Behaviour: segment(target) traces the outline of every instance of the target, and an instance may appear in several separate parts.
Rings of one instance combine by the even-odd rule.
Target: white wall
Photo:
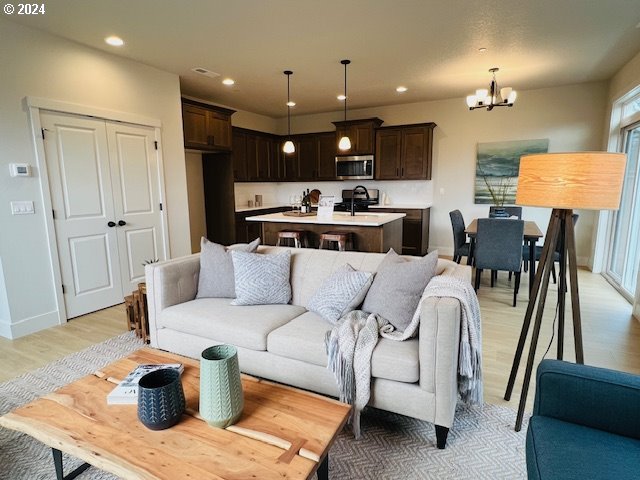
[[[189,227],[179,85],[178,76],[13,23],[0,18],[0,259],[4,273],[4,282],[0,280],[0,289],[4,286],[5,292],[0,291],[0,334],[21,335],[57,323],[57,307],[54,294],[53,278],[45,232],[45,217],[40,190],[41,173],[36,167],[34,146],[24,98],[31,96],[139,115],[160,120],[162,124],[162,144],[171,255],[175,257],[190,253]],[[10,216],[9,205],[10,200],[34,200],[36,215]],[[25,162],[35,167],[31,178],[10,178],[8,165],[12,162]],[[1,305],[4,293],[8,299],[8,317]]]
[[[487,215],[488,205],[474,205],[474,182],[477,143],[525,139],[548,138],[550,152],[601,149],[607,101],[607,84],[602,82],[520,92],[515,107],[502,109],[469,111],[463,98],[373,108],[349,111],[348,118],[352,119],[376,116],[384,120],[383,126],[435,121],[432,181],[366,182],[369,186],[378,185],[381,190],[389,190],[393,203],[408,203],[423,202],[432,203],[430,233],[430,249],[438,249],[442,254],[451,255],[453,245],[449,211],[459,208],[467,221]],[[292,118],[292,133],[303,133],[334,130],[333,121],[342,119],[342,111],[314,115],[296,116]],[[254,193],[261,193],[270,200],[286,200],[291,187],[287,184],[236,184],[236,201],[243,206]],[[590,256],[594,216],[592,212],[582,211],[577,227],[577,253],[579,264],[587,264]],[[524,218],[536,221],[544,233],[547,229],[550,209],[524,208]],[[338,182],[319,182],[315,185],[306,184],[294,185],[294,190],[317,187],[324,193],[325,189],[336,193],[342,188],[348,188],[351,184]],[[286,119],[280,119],[279,133],[286,131]]]

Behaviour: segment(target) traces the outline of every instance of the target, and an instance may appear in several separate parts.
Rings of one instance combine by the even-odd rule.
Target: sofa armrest
[[[436,410],[435,424],[451,428],[453,421],[457,399],[457,377],[460,330],[460,304],[458,300],[451,298],[426,298],[422,304],[419,334],[420,388],[435,394]]]
[[[150,264],[145,267],[147,295],[149,329],[151,345],[156,347],[157,318],[160,312],[167,307],[195,299],[198,286],[200,265],[199,254],[195,254],[158,263]]]
[[[546,416],[600,430],[633,438],[640,439],[640,376],[606,369],[554,360],[543,360],[537,370],[536,390],[534,406],[534,415]]]
[[[457,299],[445,297],[441,298],[431,297],[425,299],[421,305],[419,335],[420,387],[429,392],[435,394],[435,424],[450,428],[453,422],[458,396],[458,365],[460,334],[461,305]],[[439,259],[437,269],[438,275],[452,276],[471,282],[471,268],[445,259]]]

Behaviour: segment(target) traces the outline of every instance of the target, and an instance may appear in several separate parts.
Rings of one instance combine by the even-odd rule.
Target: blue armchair
[[[538,367],[534,411],[529,423],[526,441],[526,460],[529,480],[616,479],[640,479],[640,376],[605,369],[553,360],[543,360]]]

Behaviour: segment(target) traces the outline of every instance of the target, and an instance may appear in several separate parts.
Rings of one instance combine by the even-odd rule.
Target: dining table
[[[543,237],[543,233],[534,221],[528,221],[524,220],[524,241],[528,244],[529,250],[529,292],[532,289],[535,277],[535,265],[536,261],[535,248],[536,242]],[[475,244],[475,239],[477,232],[477,219],[475,219],[466,227],[465,232],[470,237],[470,248],[469,257],[473,259]]]

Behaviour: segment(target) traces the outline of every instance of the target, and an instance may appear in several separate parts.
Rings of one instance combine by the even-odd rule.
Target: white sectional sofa
[[[338,390],[332,373],[326,368],[327,360],[324,344],[325,334],[332,326],[318,315],[305,309],[309,299],[331,273],[347,262],[357,270],[375,271],[385,255],[376,253],[348,252],[308,249],[291,249],[292,302],[287,305],[232,306],[231,299],[209,298],[196,299],[200,265],[198,254],[149,265],[146,270],[150,336],[153,347],[195,358],[208,346],[224,343],[237,346],[241,370],[246,373],[332,396],[338,396]],[[372,358],[371,406],[434,423],[436,427],[438,448],[444,448],[449,429],[452,425],[457,401],[457,376],[460,318],[460,303],[452,298],[429,298],[423,302],[418,337],[402,342],[381,338],[375,348]],[[470,267],[439,258],[436,273],[471,279]],[[274,253],[284,248],[263,246],[257,250],[261,253]]]

